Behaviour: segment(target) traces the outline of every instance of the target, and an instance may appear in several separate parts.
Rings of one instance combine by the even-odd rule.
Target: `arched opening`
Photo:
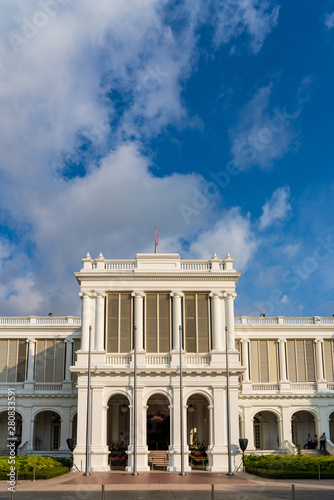
[[[107,427],[107,443],[109,447],[120,445],[127,447],[130,441],[130,420],[129,401],[127,397],[120,394],[118,394],[111,397],[108,402]]]
[[[302,449],[307,442],[308,434],[310,434],[312,441],[312,447],[317,449],[318,445],[319,436],[316,435],[315,419],[313,414],[305,410],[295,412],[292,416],[291,422],[292,428],[292,441],[296,447],[298,444]]]
[[[210,436],[209,421],[209,412],[208,407],[209,403],[206,397],[199,394],[195,394],[190,396],[187,402],[188,407],[187,412],[187,445],[202,444],[207,447],[210,443],[209,434]]]
[[[164,450],[168,450],[170,443],[170,417],[169,402],[166,396],[158,394],[150,397],[147,403],[148,408],[147,411],[147,445],[149,451]]]
[[[72,419],[71,432],[71,438],[75,440],[75,444],[77,440],[77,414],[76,412]]]
[[[208,462],[206,451],[210,442],[209,415],[209,411],[208,407],[209,403],[208,399],[204,396],[199,394],[194,394],[188,398],[187,405],[187,443],[189,447],[189,454],[190,464],[192,469],[200,468],[204,468]]]
[[[254,425],[254,445],[257,450],[274,450],[279,448],[279,438],[278,423],[276,415],[270,411],[261,411],[256,414],[253,419]]]
[[[46,451],[50,450],[54,451],[59,449],[60,443],[61,424],[61,420],[60,416],[57,412],[53,411],[42,411],[37,414],[34,421],[34,432],[33,449],[37,451]]]
[[[329,417],[329,422],[330,436],[330,440],[333,444],[334,440],[334,412],[332,412]]]
[[[16,448],[21,444],[22,438],[22,419],[21,415],[17,412],[13,415],[8,416],[8,412],[5,411],[0,414],[0,455],[8,455],[8,450],[7,446],[9,442],[8,438],[12,438],[12,442],[15,442]],[[12,436],[13,427],[15,427],[14,433]]]

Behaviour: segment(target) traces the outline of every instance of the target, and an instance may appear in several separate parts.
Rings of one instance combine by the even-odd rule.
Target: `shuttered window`
[[[184,324],[185,350],[188,352],[200,352],[205,353],[210,350],[210,315],[209,313],[210,309],[209,294],[204,294],[186,293],[183,300],[184,314]]]
[[[132,319],[133,301],[130,293],[117,293],[113,294],[108,294],[107,301],[107,330],[106,334],[107,338],[107,352],[120,352],[125,353],[131,351],[132,347],[132,332],[133,326]]]
[[[250,377],[252,382],[271,383],[275,383],[278,381],[277,342],[273,340],[251,340],[249,343],[250,369]]]
[[[26,379],[27,359],[28,346],[26,340],[0,340],[0,382],[22,382]]]
[[[324,340],[323,345],[324,368],[325,379],[329,382],[334,382],[334,341],[332,340]]]
[[[292,382],[315,382],[315,368],[314,345],[313,340],[287,340],[287,359],[288,379]]]
[[[169,352],[170,348],[171,328],[171,320],[170,316],[171,312],[170,305],[170,295],[165,293],[147,293],[145,299],[145,344],[147,352]]]
[[[65,345],[64,340],[37,340],[36,343],[35,366],[35,382],[61,382],[64,380],[65,360]]]

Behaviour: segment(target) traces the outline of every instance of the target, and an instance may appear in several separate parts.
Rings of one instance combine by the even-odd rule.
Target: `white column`
[[[131,293],[134,298],[134,323],[136,339],[135,338],[136,344],[137,352],[144,352],[143,333],[143,297],[146,295],[140,291],[135,291]]]
[[[286,340],[282,339],[278,339],[279,345],[279,349],[280,369],[280,382],[287,382],[287,376],[286,357],[286,352],[285,348]]]
[[[249,340],[243,339],[241,340],[242,348],[242,363],[246,368],[245,372],[243,374],[243,382],[249,383],[250,382],[249,371]]]
[[[34,366],[35,350],[35,346],[36,340],[34,339],[27,339],[26,342],[28,342],[29,346],[28,347],[28,361],[27,378],[27,382],[32,383],[34,382]]]
[[[104,404],[104,387],[93,387],[92,391],[91,420],[91,467],[92,471],[106,471],[111,469],[108,466],[108,456],[109,450],[106,442],[107,410],[107,405]]]
[[[81,328],[82,332],[81,337],[81,351],[88,351],[89,341],[89,327],[91,323],[91,317],[90,298],[90,294],[86,292],[80,292],[79,295],[82,300],[82,326]]]
[[[179,326],[182,326],[182,319],[181,298],[183,297],[183,293],[181,292],[173,292],[170,294],[173,299],[173,350],[177,350],[179,345]]]
[[[212,350],[219,351],[223,351],[223,333],[222,322],[221,305],[221,301],[222,293],[216,292],[210,292],[210,296],[212,300],[213,322]]]
[[[254,440],[254,424],[252,416],[253,411],[251,407],[247,407],[245,408],[244,409],[244,437],[248,439],[248,445],[247,450],[251,451],[255,451]]]
[[[104,340],[105,310],[105,294],[101,292],[97,292],[96,301],[96,317],[95,340],[95,350],[103,352],[104,350]]]
[[[323,360],[322,357],[322,342],[324,341],[316,339],[318,340],[315,340],[316,345],[316,349],[317,369],[317,381],[319,382],[323,382],[324,380]]]
[[[228,348],[229,350],[233,350],[235,349],[235,345],[234,322],[234,299],[237,295],[236,293],[232,292],[228,292],[225,294],[226,298],[226,317],[227,315],[226,321],[228,329]]]
[[[96,339],[96,301],[97,293],[93,292],[90,297],[90,317],[91,321],[90,326],[92,327],[91,336],[91,350],[95,351],[96,347],[95,343]]]
[[[63,414],[61,419],[60,438],[60,442],[59,451],[66,453],[68,452],[68,448],[66,440],[71,437],[70,420],[70,408],[66,407],[62,407],[62,412]]]
[[[70,371],[70,366],[72,365],[73,353],[73,339],[65,339],[66,351],[66,355],[65,376],[65,382],[71,383],[72,379],[72,375]]]

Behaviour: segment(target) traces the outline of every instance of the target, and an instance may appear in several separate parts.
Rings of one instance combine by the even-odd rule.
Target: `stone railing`
[[[125,367],[130,367],[131,362],[132,358],[131,355],[127,354],[117,354],[115,355],[111,354],[107,354],[106,357],[106,365],[118,366]]]
[[[30,316],[26,317],[0,317],[0,326],[18,326],[23,325],[27,326],[31,325],[38,326],[50,326],[55,325],[64,326],[77,325],[81,325],[81,317],[74,317],[70,316],[66,317],[41,317]]]
[[[293,443],[287,440],[285,440],[284,443],[284,448],[288,456],[289,455],[296,455],[297,453],[297,449]]]
[[[209,366],[211,358],[210,355],[192,355],[186,354],[184,357],[184,361],[186,366],[192,365],[201,366]]]
[[[6,391],[7,393],[8,389],[12,389],[16,392],[17,391],[22,391],[24,388],[24,384],[22,383],[17,383],[10,382],[8,383],[4,383],[0,384],[0,391],[2,392]]]
[[[143,260],[128,260],[106,259],[102,258],[92,259],[84,259],[84,270],[103,271],[131,271],[129,272],[145,270],[147,267],[142,268]],[[175,259],[174,264],[174,268],[168,270],[171,271],[200,272],[204,272],[232,270],[234,272],[232,264],[227,265],[227,261],[218,259],[212,260],[185,260]],[[159,259],[159,253],[157,257]]]
[[[160,366],[169,367],[171,363],[171,356],[167,354],[150,354],[145,356],[145,362],[147,366]]]
[[[317,384],[312,382],[298,383],[300,382],[295,382],[291,383],[291,389],[293,392],[300,391],[304,391],[313,392],[317,390]]]
[[[294,317],[250,317],[243,316],[235,318],[235,325],[257,325],[262,326],[269,325],[284,325],[295,326],[314,325],[312,324],[321,325],[334,325],[334,317]]]
[[[34,388],[35,391],[38,392],[53,392],[57,391],[57,392],[62,390],[62,384],[56,383],[35,383]]]
[[[277,383],[253,383],[252,386],[252,390],[257,391],[261,391],[259,392],[266,391],[278,391],[279,389],[279,384]]]

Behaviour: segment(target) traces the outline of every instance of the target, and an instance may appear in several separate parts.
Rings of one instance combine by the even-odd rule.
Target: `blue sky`
[[[214,251],[222,258],[229,252],[235,259],[235,268],[242,272],[235,307],[237,315],[330,316],[334,313],[333,145],[334,115],[334,2],[230,0],[137,1],[77,0],[2,0],[0,7],[0,122],[1,126],[0,189],[0,315],[68,315],[81,313],[73,271],[81,269],[81,259],[88,251],[95,258],[101,251],[106,258],[133,258],[136,253],[154,250],[154,225],[159,227],[159,252],[180,252],[183,258],[210,258]]]

